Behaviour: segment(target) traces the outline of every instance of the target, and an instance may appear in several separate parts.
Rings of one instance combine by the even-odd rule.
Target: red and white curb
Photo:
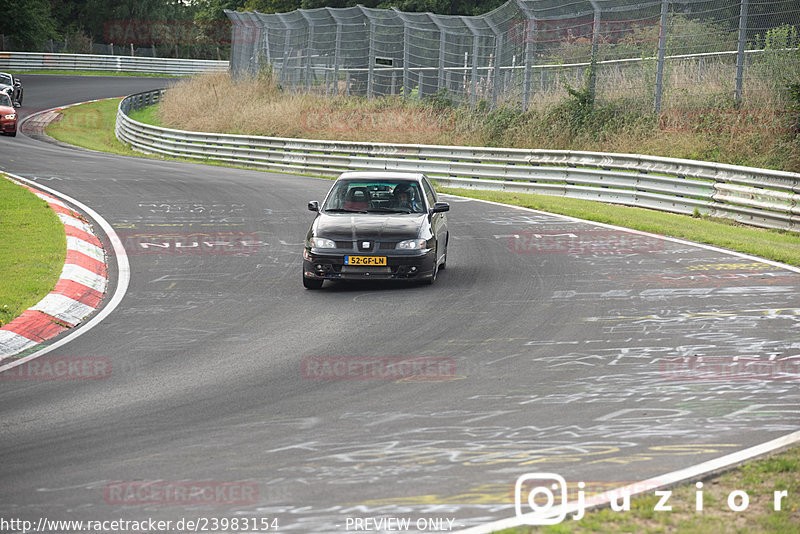
[[[102,245],[90,226],[80,215],[54,196],[22,183],[16,182],[47,202],[56,213],[64,226],[67,244],[66,260],[61,275],[53,291],[18,317],[0,328],[0,360],[20,353],[77,325],[99,308],[108,284],[106,255]]]

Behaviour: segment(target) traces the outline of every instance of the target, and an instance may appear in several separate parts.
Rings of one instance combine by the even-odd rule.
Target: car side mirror
[[[309,201],[308,204],[308,210],[311,211],[315,212],[319,212],[319,205],[318,201]]]
[[[438,213],[447,212],[451,209],[450,208],[449,204],[444,202],[436,202],[433,207],[432,212],[434,213]]]
[[[19,87],[21,86],[21,82],[19,80],[15,80],[14,82],[14,86]]]

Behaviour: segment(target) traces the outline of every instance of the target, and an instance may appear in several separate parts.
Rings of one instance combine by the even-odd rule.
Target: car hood
[[[11,114],[16,113],[16,111],[13,107],[7,106],[0,106],[0,114]]]
[[[421,226],[427,219],[427,214],[356,214],[342,213],[332,214],[320,213],[314,222],[311,230],[313,235],[338,240],[346,240],[366,238],[377,240],[394,240],[415,238],[419,236]]]

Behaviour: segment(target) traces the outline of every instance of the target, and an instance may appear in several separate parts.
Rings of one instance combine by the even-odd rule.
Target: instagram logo
[[[566,518],[567,492],[567,484],[563,477],[554,473],[530,473],[519,476],[515,485],[515,509],[517,517],[524,517],[524,524],[533,525],[552,525],[560,523]],[[522,506],[523,500],[527,501],[530,511],[524,511]],[[527,499],[523,498],[527,492]],[[561,501],[556,505],[556,500]]]

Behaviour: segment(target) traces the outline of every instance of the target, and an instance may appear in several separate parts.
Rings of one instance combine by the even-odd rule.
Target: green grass
[[[120,99],[112,99],[75,106],[61,111],[61,121],[52,124],[46,128],[46,133],[52,137],[60,141],[85,148],[125,155],[140,155],[117,140],[114,133],[116,114]]]
[[[66,240],[63,226],[55,213],[42,199],[0,174],[0,260],[0,325],[6,324],[39,301],[53,289],[60,275],[66,255]]]
[[[800,266],[800,233],[760,229],[738,224],[732,221],[721,219],[698,218],[646,209],[608,204],[587,200],[530,194],[439,188],[442,192],[525,207],[675,237],[717,246],[793,265]]]
[[[503,530],[501,534],[529,534],[534,532],[557,533],[652,533],[675,532],[698,534],[738,533],[745,534],[765,532],[783,534],[800,532],[800,507],[797,502],[800,491],[800,446],[782,453],[752,462],[704,481],[700,491],[695,485],[697,479],[674,488],[667,504],[672,506],[672,511],[653,511],[658,499],[651,491],[638,498],[632,498],[630,511],[617,512],[608,508],[587,512],[585,517],[576,521],[569,518],[557,525],[542,527],[521,527]],[[728,495],[737,489],[748,493],[750,504],[746,510],[737,513],[728,508]],[[774,491],[788,491],[788,496],[783,499],[780,512],[774,510]],[[696,511],[696,493],[702,491],[703,510]]]
[[[62,142],[89,149],[121,155],[167,160],[253,170],[253,166],[235,165],[212,160],[166,156],[146,154],[134,150],[119,141],[114,134],[114,127],[117,108],[121,98],[84,104],[64,109],[59,113],[63,116],[60,121],[49,125],[45,130],[48,135]],[[134,119],[146,122],[156,116],[154,107],[149,107],[130,114]],[[291,173],[286,172],[282,174],[294,174],[302,176],[312,176],[304,173]]]
[[[141,109],[129,113],[130,118],[139,122],[160,127],[163,126],[158,112],[158,108],[157,104],[152,106],[148,106]]]

